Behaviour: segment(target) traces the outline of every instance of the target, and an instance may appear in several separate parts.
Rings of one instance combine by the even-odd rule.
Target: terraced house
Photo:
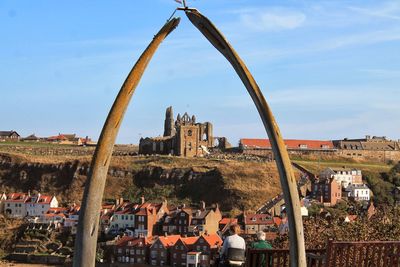
[[[151,245],[150,250],[150,259],[149,263],[154,266],[161,266],[170,265],[170,257],[171,249],[181,237],[179,236],[181,235],[173,235],[169,236],[161,236]]]
[[[149,246],[151,245],[152,239],[150,238],[134,237],[124,236],[115,242],[115,250],[114,252],[116,256],[118,262],[124,263],[139,264],[144,264],[148,262],[149,256]]]
[[[196,255],[199,255],[199,266],[203,267],[207,267],[211,266],[215,264],[215,259],[218,252],[223,243],[222,239],[217,234],[214,234],[210,235],[201,235],[193,245],[193,252],[197,252]],[[187,253],[191,255],[194,255],[189,253]]]
[[[14,218],[23,218],[27,216],[39,216],[45,214],[51,208],[58,207],[58,202],[55,196],[43,195],[39,193],[36,195],[32,195],[28,192],[29,193],[10,193],[2,197],[3,212],[4,212],[6,216]]]
[[[187,255],[193,248],[194,244],[198,239],[200,237],[185,237],[187,238],[181,237],[175,244],[171,249],[171,266],[187,266]]]

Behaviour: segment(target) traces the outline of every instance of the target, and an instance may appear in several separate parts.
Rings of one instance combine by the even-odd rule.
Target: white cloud
[[[374,17],[377,17],[389,19],[400,20],[400,3],[398,2],[387,2],[380,6],[376,6],[368,8],[355,7],[353,6],[347,8],[349,9],[363,15]]]
[[[269,10],[249,9],[245,9],[236,12],[240,14],[239,15],[240,23],[250,30],[259,32],[270,31],[274,31],[289,30],[297,28],[302,26],[306,20],[306,15],[300,12],[283,9],[278,9],[274,8]]]

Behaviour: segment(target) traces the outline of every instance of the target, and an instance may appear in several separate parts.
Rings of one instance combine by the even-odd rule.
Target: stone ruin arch
[[[104,124],[92,161],[84,193],[79,220],[74,252],[73,267],[86,267],[95,266],[95,259],[99,218],[99,214],[106,178],[115,141],[125,112],[132,96],[150,60],[161,43],[179,24],[181,18],[171,18],[154,37],[152,41],[140,57],[128,75],[119,92]],[[306,267],[303,226],[300,211],[300,205],[296,182],[289,158],[280,131],[270,108],[256,82],[244,63],[220,31],[204,16],[198,10],[186,7],[177,10],[183,10],[191,22],[230,63],[242,81],[256,106],[270,140],[278,169],[286,205],[289,224],[290,250],[290,266]]]

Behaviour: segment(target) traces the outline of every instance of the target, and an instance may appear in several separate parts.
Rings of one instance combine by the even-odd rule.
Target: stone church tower
[[[173,114],[173,110],[171,106],[166,109],[164,125],[164,132],[163,136],[150,138],[150,137],[140,139],[139,148],[139,154],[168,154],[187,157],[203,156],[209,153],[208,149],[214,147],[213,127],[210,122],[200,123],[196,122],[196,116],[190,116],[185,112],[182,117],[179,113],[175,121]]]
[[[165,117],[164,128],[164,137],[176,135],[174,134],[176,133],[174,119],[173,115],[173,111],[172,106],[171,106],[167,108]]]

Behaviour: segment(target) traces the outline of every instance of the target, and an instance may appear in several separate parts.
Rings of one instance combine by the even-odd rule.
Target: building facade
[[[15,141],[19,141],[20,137],[20,136],[16,131],[10,130],[12,131],[0,131],[0,141],[11,141],[9,142]]]
[[[342,185],[333,178],[328,178],[330,179],[324,179],[316,180],[313,184],[312,186],[313,190],[313,196],[314,198],[322,203],[327,206],[334,206],[342,197]]]
[[[139,145],[139,154],[162,154],[167,155],[169,154],[179,156],[189,157],[202,156],[208,153],[208,149],[213,147],[214,143],[213,130],[213,125],[209,122],[201,123],[197,123],[194,115],[190,117],[186,112],[182,117],[179,113],[175,121],[174,119],[172,107],[167,107],[164,125],[164,133],[162,137],[146,138],[141,138]]]
[[[326,179],[333,178],[342,185],[342,188],[346,188],[350,185],[353,184],[355,185],[362,184],[362,174],[361,170],[353,169],[349,169],[345,167],[341,168],[327,168],[321,172],[319,176],[321,180],[322,179]]]

